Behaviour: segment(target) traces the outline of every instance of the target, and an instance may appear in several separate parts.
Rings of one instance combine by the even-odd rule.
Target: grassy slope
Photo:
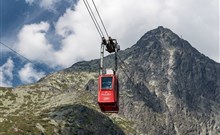
[[[56,109],[63,106],[72,105],[76,105],[78,104],[87,107],[87,108],[95,111],[98,115],[102,115],[100,112],[96,102],[96,96],[89,91],[85,91],[85,87],[89,80],[96,80],[98,74],[94,73],[81,72],[65,73],[61,72],[49,76],[45,78],[40,83],[20,87],[12,89],[10,88],[0,88],[0,134],[27,134],[31,133],[36,134],[44,133],[49,134],[62,134],[62,126],[65,127],[62,122],[66,120],[64,118],[59,120],[54,119],[51,115]],[[108,115],[111,119],[111,121],[126,133],[130,133],[134,132],[133,124],[134,123],[116,115]],[[81,126],[76,129],[83,129],[87,130],[89,128]],[[75,124],[76,127],[80,125]]]

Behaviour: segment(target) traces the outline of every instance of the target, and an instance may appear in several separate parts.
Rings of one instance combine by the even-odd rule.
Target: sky
[[[0,46],[1,57],[0,58],[0,86],[10,87],[25,84],[34,83],[42,77],[49,73],[66,68],[79,61],[84,60],[89,60],[99,58],[99,53],[101,40],[82,0],[0,0],[0,36],[0,40],[33,62],[35,65],[16,55],[4,46]],[[94,0],[108,32],[111,37],[116,38],[122,49],[125,49],[135,44],[142,35],[148,31],[156,28],[160,25],[170,29],[187,41],[194,47],[202,53],[214,60],[220,63],[219,37],[219,0]]]

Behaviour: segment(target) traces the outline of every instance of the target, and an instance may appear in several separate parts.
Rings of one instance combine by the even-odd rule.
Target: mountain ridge
[[[170,29],[166,28],[165,28],[162,26],[158,26],[158,28],[151,30],[145,33],[133,46],[122,51],[119,51],[119,55],[125,51],[129,51],[129,49],[133,47],[140,46],[141,42],[143,42],[147,36],[147,38],[149,38],[148,35],[152,35],[155,36],[155,34],[161,34],[165,33],[165,34],[169,33],[169,35],[172,35],[172,39],[175,40],[177,40],[177,42],[183,41],[185,43],[181,44],[178,44],[179,43],[173,44],[173,46],[174,48],[176,44],[181,45],[177,47],[180,47],[182,49],[186,47],[187,47],[187,49],[193,50],[193,51],[197,56],[201,56],[200,55],[204,57],[204,58],[208,58],[208,59],[217,63],[219,63],[213,60],[201,53],[195,48],[192,46],[191,46],[189,42],[181,38],[176,34],[171,31]],[[98,67],[95,70],[99,71],[98,70],[99,66],[97,66],[99,63],[99,59],[93,59],[95,60],[85,61],[81,61],[76,63],[71,66],[72,67],[67,68],[67,70],[72,70],[70,69],[78,70],[82,68],[75,68],[75,66],[78,67],[78,66],[80,67],[81,65],[87,69],[91,69],[90,66],[93,65],[95,65],[91,67]],[[90,62],[93,64],[89,65],[85,65],[88,63],[86,62]],[[104,58],[108,57],[107,58],[112,56],[113,58],[112,54],[109,55]],[[94,70],[94,69],[92,70],[93,72]]]

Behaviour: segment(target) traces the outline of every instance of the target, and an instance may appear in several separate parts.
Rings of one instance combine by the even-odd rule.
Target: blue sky
[[[0,86],[14,86],[22,84],[26,84],[35,82],[40,78],[44,76],[49,72],[52,72],[66,68],[78,61],[83,60],[91,60],[99,57],[100,38],[91,20],[82,0],[1,0],[0,3],[1,18],[0,23],[0,40],[24,56],[32,61],[37,65],[43,68],[43,71],[8,50],[7,48],[0,46],[1,55],[0,60]],[[191,43],[191,45],[212,59],[219,62],[219,1],[217,0],[141,0],[94,0],[101,14],[109,34],[113,37],[117,39],[122,49],[132,46],[144,33],[159,26],[163,26],[169,28],[183,38]]]
[[[25,0],[1,0],[1,26],[2,40],[10,40],[15,41],[15,39],[18,33],[25,24],[39,23],[43,21],[46,21],[52,23],[58,20],[59,17],[65,12],[66,8],[70,7],[74,5],[74,2],[71,2],[67,0],[63,0],[62,2],[57,3],[55,9],[48,9],[40,7],[37,3],[38,1],[33,2],[32,4],[28,4]],[[53,32],[53,30],[51,27],[51,32]],[[49,33],[48,36],[50,36]]]
[[[1,41],[11,47],[11,48],[15,48],[17,40],[17,35],[24,25],[33,24],[43,22],[47,22],[51,23],[56,22],[61,15],[65,13],[66,8],[74,6],[75,2],[71,1],[65,0],[56,4],[56,6],[50,9],[48,9],[37,4],[38,1],[33,2],[31,4],[24,0],[1,0],[0,5],[1,3],[1,19],[0,23],[1,31]],[[18,73],[22,68],[29,62],[15,54],[5,47],[1,45],[1,52],[0,67],[7,63],[8,59],[13,61],[13,70],[11,71],[13,76],[11,80],[9,76],[3,72],[5,71],[1,71],[1,86],[16,86],[22,84],[36,82],[40,78],[34,76],[27,78],[31,81],[27,82],[22,82]],[[46,64],[33,60],[33,62],[39,67],[31,66],[37,72],[44,72],[45,74],[51,72],[62,69],[62,67],[50,68]],[[51,27],[47,34],[47,38],[54,46],[54,48],[57,48],[59,41],[60,37],[54,34],[54,29],[55,28]]]

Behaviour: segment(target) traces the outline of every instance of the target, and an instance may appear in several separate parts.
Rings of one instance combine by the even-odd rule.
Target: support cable
[[[124,73],[132,84],[133,87],[137,89],[136,85],[129,75],[128,75],[122,66],[120,65],[121,68]],[[124,67],[129,67],[128,64],[127,64],[121,59],[119,55],[117,55],[123,66],[124,64]]]
[[[87,11],[88,11],[91,18],[99,34],[101,38],[105,36],[104,35],[101,29],[95,16],[87,0],[83,0],[84,3],[87,9]]]
[[[108,33],[102,19],[100,15],[96,5],[94,1],[95,0],[92,0],[94,6],[98,15],[104,29],[107,36],[108,37],[109,37]]]
[[[16,54],[24,59],[32,64],[37,68],[43,70],[41,71],[45,71],[48,75],[50,73],[48,72],[43,68],[37,65],[33,62],[27,58],[16,51],[4,43],[0,41],[0,45],[1,44]]]

